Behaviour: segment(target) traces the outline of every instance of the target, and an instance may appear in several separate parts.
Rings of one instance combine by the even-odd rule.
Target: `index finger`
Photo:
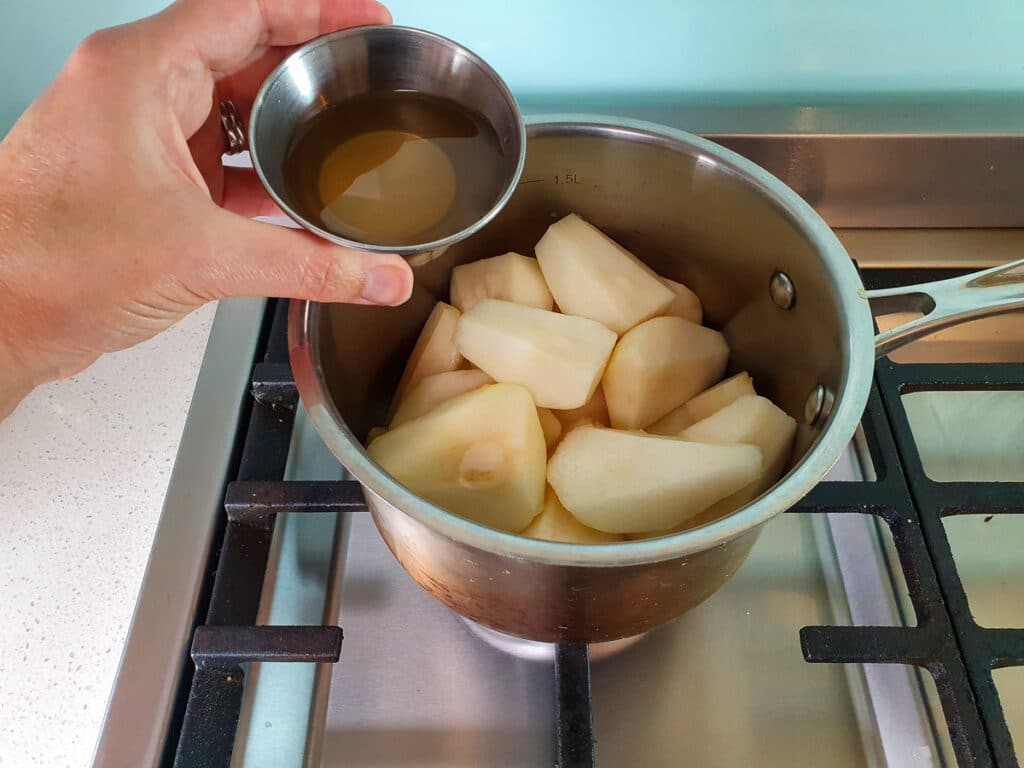
[[[298,45],[322,34],[353,26],[390,23],[391,15],[385,6],[375,0],[181,0],[167,10],[165,18],[176,36],[192,46],[208,69],[216,73],[231,73],[249,61],[267,47]]]

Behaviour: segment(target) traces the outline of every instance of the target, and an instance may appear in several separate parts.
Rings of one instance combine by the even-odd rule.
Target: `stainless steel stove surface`
[[[800,632],[808,626],[913,627],[920,612],[903,580],[904,564],[885,522],[876,514],[788,514],[769,523],[745,565],[723,589],[685,616],[603,659],[595,647],[591,667],[594,755],[597,766],[1014,766],[1011,744],[995,744],[1003,757],[974,759],[962,743],[954,750],[933,676],[922,668],[893,664],[807,663],[811,640]],[[278,513],[256,624],[342,626],[345,637],[338,664],[246,664],[244,692],[231,766],[538,766],[555,764],[556,703],[552,662],[523,659],[495,649],[417,586],[388,552],[366,512]],[[97,766],[170,764],[182,725],[173,692],[188,692],[194,623],[201,623],[208,559],[224,503],[222,483],[231,466],[231,447],[220,445],[236,428],[263,304],[226,302],[219,313],[143,590],[97,753]],[[813,202],[848,227],[837,232],[861,267],[945,268],[992,265],[1024,251],[1024,227],[1011,213],[965,204],[959,215],[966,229],[932,229],[940,216],[904,188],[877,187],[879,205],[898,200],[878,224],[904,229],[872,229],[861,194],[876,187],[843,183],[854,163],[833,163],[834,136],[823,138],[816,168],[838,168]],[[1024,371],[1003,389],[899,392],[926,475],[939,482],[1024,480],[1024,376]],[[974,619],[982,627],[1024,627],[1024,516],[963,514],[940,519]],[[896,353],[897,362],[1024,362],[1024,312],[947,330]],[[298,409],[284,476],[286,480],[341,480],[343,473]],[[995,670],[993,677],[1007,728],[1018,745],[1024,745],[1024,666]],[[914,177],[916,143],[893,150],[868,141],[870,150],[854,143],[853,154],[866,161],[889,157],[895,186],[902,170]],[[833,470],[829,480],[876,479],[862,434]],[[792,136],[769,140],[764,160],[785,159]],[[996,159],[1007,147],[985,144]],[[225,764],[201,759],[181,766]]]
[[[911,614],[887,530],[866,517],[785,515],[768,527],[747,563],[724,589],[694,611],[592,667],[595,756],[598,765],[676,766],[683,759],[695,765],[943,766],[956,763],[931,677],[901,665],[807,665],[801,652],[799,630],[806,625],[899,625]],[[321,766],[534,766],[551,764],[555,715],[551,663],[518,659],[483,642],[459,617],[433,600],[410,579],[391,556],[367,514],[355,514],[342,529],[339,622],[347,633],[342,660],[333,668],[329,688],[320,690],[323,724],[309,722],[312,671],[277,665],[273,684],[264,670],[253,677],[234,764],[252,766],[299,764],[316,729]],[[1024,391],[1003,392],[935,392],[907,395],[907,409],[929,470],[937,480],[1015,480],[1024,475]],[[973,602],[994,625],[1018,626],[1024,588],[1011,580],[1020,574],[1024,526],[1015,518],[973,523],[992,527],[960,533],[969,518],[952,518],[948,524]],[[285,523],[283,540],[295,543],[279,552],[270,610],[293,604],[304,592],[295,575],[321,569],[331,555],[321,521],[305,515]],[[290,476],[296,479],[339,479],[343,474],[304,418],[298,419]],[[963,350],[977,330],[967,326],[913,346],[904,359],[939,359]],[[998,683],[1011,730],[1024,731],[1024,680],[1007,676]],[[853,444],[827,479],[855,481],[872,473],[864,448]],[[1024,318],[1010,317],[981,327],[1009,353],[1024,340]],[[287,707],[281,691],[304,691]],[[973,341],[974,355],[1000,355]],[[321,546],[302,549],[303,539]]]
[[[917,675],[902,667],[877,670],[889,695],[911,705],[892,722],[874,723],[863,673],[832,665],[807,665],[800,651],[799,630],[803,625],[850,621],[829,530],[808,516],[787,515],[768,528],[748,562],[720,593],[670,626],[657,630],[622,652],[593,664],[592,674],[596,760],[599,765],[677,766],[681,757],[696,765],[812,765],[859,766],[877,764],[885,754],[889,765],[942,765],[926,711],[919,699]],[[323,727],[322,766],[536,766],[552,764],[554,714],[551,664],[515,658],[480,641],[454,613],[434,601],[407,576],[385,547],[367,514],[356,514],[343,535],[347,553],[341,577],[339,622],[347,633],[341,661],[334,667]],[[273,730],[282,728],[280,688],[264,690],[262,671],[254,687],[254,708],[264,713],[250,718],[244,749],[235,756],[238,765],[280,765],[283,746]],[[890,590],[878,566],[881,553],[867,529],[857,532],[868,542],[873,590]],[[851,451],[834,471],[832,479],[855,479],[860,473]],[[276,672],[303,680],[307,671],[279,668]],[[301,721],[309,701],[300,702],[292,721]],[[293,601],[297,584],[279,596]],[[292,522],[308,528],[317,524],[303,519]]]
[[[886,530],[868,518],[833,515],[826,518],[795,514],[781,517],[768,527],[747,563],[723,590],[694,611],[592,667],[595,755],[598,765],[678,766],[681,756],[698,765],[938,766],[955,764],[931,677],[900,665],[807,665],[800,649],[799,629],[820,624],[899,625],[911,614]],[[320,743],[322,766],[531,766],[551,764],[555,713],[551,664],[515,658],[484,643],[455,615],[424,593],[395,562],[366,514],[355,514],[343,529],[338,620],[347,633],[342,659],[333,669]],[[1024,391],[989,393],[935,393],[908,396],[910,417],[923,444],[925,461],[939,478],[1011,480],[1024,474]],[[285,708],[281,690],[296,690],[312,671],[276,666],[277,683],[266,687],[265,671],[255,676],[236,765],[279,765],[288,749],[279,733],[303,734],[289,746],[296,765],[307,747],[309,693]],[[1018,626],[1021,586],[1012,583],[1024,530],[1015,520],[1000,520],[988,531],[965,537],[952,532],[978,604],[992,603],[1005,624]],[[303,418],[296,426],[293,479],[338,479],[337,465]],[[865,452],[853,444],[827,479],[849,481],[871,476]],[[289,573],[309,572],[330,555],[322,535],[320,549],[281,550]],[[1009,679],[999,685],[1012,729],[1024,729],[1024,685]],[[946,345],[970,337],[971,330],[960,329],[912,348],[917,357],[942,354]],[[293,604],[304,590],[293,580],[284,585],[279,578],[270,605]],[[307,516],[287,521],[284,534],[299,543],[298,530],[314,532],[324,524]],[[997,338],[1024,337],[1024,324],[1015,318],[1004,320]]]
[[[900,625],[906,588],[894,575],[890,538],[870,518],[783,515],[768,527],[748,561],[722,590],[698,608],[592,667],[595,756],[598,765],[677,766],[681,761],[701,766],[939,766],[956,764],[930,677],[901,665],[808,665],[801,652],[799,630],[811,624]],[[314,668],[267,664],[251,678],[234,765],[256,766],[300,764],[316,729],[321,766],[535,766],[552,764],[554,710],[551,663],[518,659],[481,641],[459,617],[430,598],[395,562],[366,514],[354,514],[341,531],[340,546],[344,551],[337,621],[347,632],[341,661],[333,667],[322,724],[310,722]],[[929,437],[929,460],[1021,453],[1020,433],[1000,441],[990,437],[996,420],[1024,419],[1024,391],[956,403],[945,393],[917,400],[912,417]],[[303,617],[291,609],[312,591],[314,607],[322,584],[302,577],[321,572],[331,555],[331,534],[325,517],[305,515],[284,521],[268,623],[295,623]],[[978,599],[992,601],[1013,622],[1024,588],[1010,582],[1008,573],[1022,566],[1011,557],[1024,542],[1024,528],[1000,522],[997,536],[960,537],[974,571],[985,571],[986,561],[1005,574],[1001,583],[977,585]],[[339,479],[342,473],[304,418],[297,423],[290,476],[294,479]],[[852,445],[827,479],[846,481],[865,478],[864,453]],[[1024,685],[1001,685],[1005,706],[1011,715],[1024,705]],[[957,477],[994,470],[988,459],[974,465],[961,460]],[[976,439],[953,439],[966,416],[979,426]],[[996,470],[1004,480],[1022,476],[1023,461]],[[1020,717],[1010,727],[1024,730]]]

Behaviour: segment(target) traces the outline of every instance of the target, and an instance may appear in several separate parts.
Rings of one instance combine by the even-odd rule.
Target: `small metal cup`
[[[332,242],[369,251],[398,253],[418,262],[431,260],[451,245],[477,232],[501,210],[514,192],[524,165],[526,145],[524,122],[511,92],[499,75],[475,53],[444,37],[418,29],[387,25],[361,27],[339,31],[313,40],[290,55],[266,79],[256,97],[251,114],[248,141],[253,164],[260,179],[280,208],[301,226]],[[481,201],[482,216],[470,226],[436,240],[413,245],[396,245],[356,242],[328,231],[299,213],[284,180],[284,161],[297,129],[321,110],[372,92],[403,92],[417,92],[449,99],[483,116],[494,130],[503,151],[500,173],[505,182],[495,200]]]

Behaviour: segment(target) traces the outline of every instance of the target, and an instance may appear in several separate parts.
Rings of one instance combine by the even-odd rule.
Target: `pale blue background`
[[[686,100],[812,102],[817,98],[860,100],[901,93],[964,99],[975,93],[1018,102],[1024,94],[1024,0],[634,0],[520,0],[500,3],[481,0],[391,0],[396,23],[426,27],[455,38],[484,56],[504,75],[520,98],[548,93],[660,93]],[[149,0],[0,0],[0,61],[5,81],[0,93],[0,135],[59,68],[77,40],[95,28],[136,18],[159,9],[165,3]]]

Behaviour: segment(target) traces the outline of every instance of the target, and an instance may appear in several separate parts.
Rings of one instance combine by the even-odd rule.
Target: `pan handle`
[[[920,284],[880,290],[864,291],[874,315],[882,315],[897,312],[922,312],[922,316],[877,335],[875,339],[876,357],[881,357],[906,344],[947,327],[972,320],[1017,310],[1024,310],[1024,258],[1001,266],[953,278]]]

